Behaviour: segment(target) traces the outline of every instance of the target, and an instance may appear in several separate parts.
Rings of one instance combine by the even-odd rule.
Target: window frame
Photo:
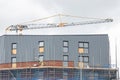
[[[39,61],[42,62],[44,61],[44,55],[39,55],[38,58]],[[41,56],[43,60],[40,59]]]
[[[64,53],[68,53],[69,52],[69,48],[67,47],[63,47],[63,51]]]
[[[17,49],[17,43],[11,43],[12,45],[11,46],[12,50],[15,49]],[[14,46],[15,44],[15,48]]]
[[[78,53],[81,54],[88,54],[89,52],[89,42],[87,42],[79,41],[78,44]],[[80,49],[79,51],[80,48],[83,49],[83,53],[80,53]],[[83,44],[83,46],[80,46],[80,44]],[[87,46],[84,45],[88,44],[87,45]]]
[[[89,56],[78,56],[78,62],[84,62],[84,63],[89,63]],[[87,58],[87,61],[84,59]],[[81,60],[80,59],[81,58]],[[83,60],[81,61],[81,60]]]
[[[63,40],[63,47],[68,47],[69,45],[69,41],[65,40]],[[67,45],[64,45],[65,44]]]
[[[39,48],[42,47],[46,46],[45,45],[45,41],[38,41],[38,44]],[[41,47],[40,43],[43,42],[43,45]]]
[[[45,51],[45,41],[38,41],[39,53],[44,53]],[[42,42],[42,45],[39,44]],[[41,51],[40,52],[40,50],[41,50]]]
[[[68,55],[63,55],[63,66],[66,67],[68,66],[69,58],[69,56]],[[66,60],[65,61],[65,56],[66,56]],[[65,65],[64,66],[64,64],[65,64]]]
[[[11,57],[11,62],[12,64],[17,62],[17,58],[16,57]],[[15,62],[13,59],[15,58]]]
[[[78,62],[84,62],[83,61],[83,56],[78,56]],[[81,58],[81,59],[80,60],[80,58]],[[82,61],[81,61],[81,60],[82,60]]]
[[[68,62],[69,60],[69,56],[68,55],[64,55],[63,56],[63,60],[64,62]],[[66,56],[67,58],[67,59],[66,61],[64,57]]]
[[[17,43],[11,43],[11,53],[12,55],[16,55],[17,53],[17,45],[18,47]]]
[[[83,56],[83,62],[85,63],[89,63],[89,56]],[[87,61],[84,59],[87,58]]]
[[[69,51],[69,41],[65,40],[63,40],[63,51],[64,53],[68,53]]]

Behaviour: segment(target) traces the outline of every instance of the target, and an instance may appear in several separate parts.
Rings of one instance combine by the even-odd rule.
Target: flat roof
[[[55,35],[11,35],[7,34],[9,35],[1,35],[4,36],[108,36],[108,34],[67,34],[57,35],[59,34]]]

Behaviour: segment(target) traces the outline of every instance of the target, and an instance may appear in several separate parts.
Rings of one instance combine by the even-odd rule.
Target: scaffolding
[[[87,68],[71,67],[66,67],[50,66],[40,66],[38,67],[30,67],[14,68],[10,68],[0,69],[0,79],[3,80],[116,80],[116,73],[117,69],[115,68],[116,69],[108,68]]]

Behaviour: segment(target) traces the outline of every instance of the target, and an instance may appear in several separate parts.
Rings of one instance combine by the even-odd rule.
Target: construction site
[[[20,24],[12,25],[6,28],[6,34],[1,36],[0,37],[0,52],[1,50],[0,57],[0,80],[118,80],[118,76],[119,74],[117,66],[113,67],[111,63],[109,38],[108,34],[91,34],[65,35],[26,35],[22,34],[22,31],[27,30],[39,29],[54,28],[60,28],[72,26],[77,26],[81,25],[81,26],[93,24],[108,23],[114,21],[111,19],[105,19],[93,18],[76,16],[60,14],[59,14],[40,19],[30,21]],[[79,22],[80,21],[68,23],[63,21],[62,17],[67,17],[87,19],[89,20],[85,21]],[[35,22],[45,20],[54,17],[59,17],[59,22],[57,23],[47,23],[33,24]],[[14,32],[15,30],[16,34],[15,35],[11,35],[7,32]],[[28,24],[28,23],[32,23],[32,24]]]

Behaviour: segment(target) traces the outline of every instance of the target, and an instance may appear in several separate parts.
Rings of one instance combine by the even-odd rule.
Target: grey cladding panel
[[[102,65],[109,64],[109,44],[108,35],[24,35],[20,36],[16,35],[5,35],[0,37],[0,38],[1,56],[5,56],[0,58],[0,63],[10,63],[11,61],[11,57],[16,57],[18,62],[35,61],[37,56],[42,55],[44,55],[44,60],[63,60],[63,55],[68,55],[69,57],[69,61],[74,61],[76,66],[77,66],[78,60],[78,56],[89,56],[89,65],[100,65],[104,66]],[[89,42],[89,53],[87,54],[82,55],[78,53],[78,42],[80,41],[85,42]],[[45,52],[42,54],[40,54],[38,50],[39,50],[39,46],[38,42],[40,41],[44,41],[45,43]],[[13,43],[17,43],[17,53],[16,55],[12,55],[11,52],[11,44]],[[69,51],[68,53],[64,53],[63,50],[63,41],[68,41],[68,46]],[[5,57],[6,58],[8,58],[4,60],[6,61],[3,61]],[[1,48],[5,47],[4,48],[4,49]]]

